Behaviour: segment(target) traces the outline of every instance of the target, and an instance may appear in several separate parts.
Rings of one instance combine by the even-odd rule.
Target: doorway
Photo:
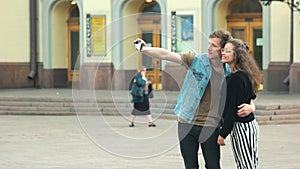
[[[238,38],[242,40],[248,44],[250,53],[250,56],[254,58],[257,64],[261,71],[260,76],[260,81],[261,85],[259,90],[263,89],[263,67],[262,50],[263,52],[262,39],[263,36],[262,31],[262,8],[260,2],[257,0],[246,0],[240,1],[234,0],[236,1],[232,1],[229,7],[227,19],[227,30],[231,32],[231,33],[234,38]]]
[[[249,48],[251,56],[253,56],[257,63],[260,69],[262,69],[262,47],[260,41],[262,37],[262,23],[260,22],[234,22],[232,23],[228,23],[228,30],[232,33],[233,37],[238,38],[246,42],[249,46]]]
[[[72,6],[70,10],[70,17],[68,21],[68,81],[71,82],[79,82],[80,78],[80,54],[79,41],[80,37],[79,32],[79,11],[77,6],[75,5],[76,6]]]
[[[153,2],[149,4],[148,3],[144,4],[141,9],[141,14],[138,19],[139,29],[139,38],[143,39],[147,44],[146,45],[146,46],[157,47],[161,47],[161,21],[160,10],[159,5],[155,2]],[[142,53],[139,57],[139,66],[145,66],[147,69],[147,79],[151,81],[153,89],[157,90],[161,90],[162,88],[161,78],[162,74],[161,69],[161,60],[152,58],[143,54]]]

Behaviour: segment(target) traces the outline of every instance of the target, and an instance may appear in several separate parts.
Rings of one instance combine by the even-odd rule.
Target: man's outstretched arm
[[[162,48],[152,47],[146,47],[145,45],[146,43],[141,39],[136,39],[133,43],[135,46],[137,51],[139,51],[146,55],[156,59],[165,60],[181,64],[182,62],[181,56],[177,53],[168,51],[168,50]]]

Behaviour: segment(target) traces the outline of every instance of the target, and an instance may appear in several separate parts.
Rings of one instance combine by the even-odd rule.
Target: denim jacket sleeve
[[[178,100],[176,105],[174,109],[174,113],[181,119],[189,123],[193,121],[197,108],[200,102],[208,84],[211,74],[211,67],[209,59],[207,58],[207,54],[202,54],[200,55],[196,55],[188,71],[187,72],[183,85],[179,93]]]

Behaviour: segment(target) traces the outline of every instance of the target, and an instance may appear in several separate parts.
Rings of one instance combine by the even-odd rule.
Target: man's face
[[[221,53],[221,39],[219,38],[211,38],[209,39],[208,54],[208,58],[211,59],[220,59]]]

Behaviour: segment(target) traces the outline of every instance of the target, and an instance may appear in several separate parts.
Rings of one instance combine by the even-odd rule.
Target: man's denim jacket
[[[197,55],[196,55],[188,71],[187,72],[184,82],[179,94],[177,103],[174,109],[175,114],[181,119],[189,123],[193,121],[197,108],[203,95],[205,91],[211,76],[212,68],[210,62],[211,61],[207,58],[207,54],[199,54]],[[230,70],[229,66],[225,63],[225,73],[223,74],[223,78],[222,82],[224,80],[226,76],[230,74]]]

